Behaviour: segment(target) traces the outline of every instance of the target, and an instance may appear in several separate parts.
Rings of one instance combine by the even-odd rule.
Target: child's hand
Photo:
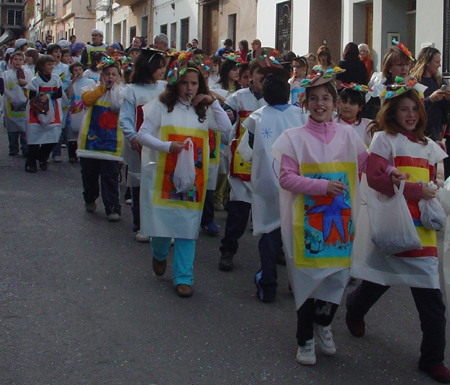
[[[20,86],[24,86],[28,84],[28,82],[26,80],[22,79],[18,79],[18,83]]]
[[[423,199],[427,200],[435,198],[436,192],[436,190],[432,190],[426,183],[422,183],[422,199]]]
[[[40,100],[43,104],[44,103],[48,100],[48,95],[46,94],[44,94],[40,96]]]
[[[397,187],[400,186],[400,181],[408,179],[407,176],[398,170],[396,169],[395,169],[391,172],[390,176],[392,183],[396,185]]]
[[[203,101],[209,104],[213,103],[215,99],[213,96],[204,94],[197,94],[193,100],[192,99],[192,104],[193,106],[197,106],[197,104]]]
[[[170,146],[169,151],[172,154],[177,154],[182,151],[185,147],[187,145],[183,142],[177,141],[172,141]]]
[[[334,195],[342,195],[344,191],[348,190],[347,189],[346,185],[343,183],[339,181],[330,181],[328,182],[327,191],[327,195],[331,194]]]
[[[131,138],[130,145],[132,150],[139,152],[142,150],[142,146],[137,140],[137,138],[133,138],[132,140]]]

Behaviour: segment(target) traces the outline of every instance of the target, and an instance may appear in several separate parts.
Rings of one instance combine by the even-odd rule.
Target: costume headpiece
[[[416,61],[412,54],[407,48],[407,47],[402,44],[402,43],[398,41],[394,38],[393,40],[392,38],[392,43],[398,47],[406,56],[408,56],[411,61],[414,62]]]
[[[322,70],[320,66],[313,66],[313,72],[304,79],[303,79],[301,83],[301,87],[307,88],[322,85],[329,82],[333,80],[335,75],[345,72],[345,70],[337,66],[333,68],[326,70]]]
[[[279,52],[275,49],[268,47],[260,47],[255,52],[255,58],[260,66],[260,72],[266,75],[269,74],[278,74],[287,79],[289,79],[289,72],[285,70],[279,61]]]
[[[425,91],[427,87],[422,85],[418,83],[417,79],[410,77],[404,78],[397,76],[393,84],[387,85],[385,89],[381,92],[380,97],[382,100],[386,100],[394,98],[399,96],[406,92],[410,91],[410,90],[414,89],[418,92],[421,99],[424,99],[423,91]]]
[[[361,85],[353,82],[349,84],[347,83],[343,83],[342,87],[347,89],[361,92],[365,94],[372,91],[372,89],[365,85]]]
[[[97,65],[97,69],[102,71],[107,68],[110,67],[115,67],[119,70],[119,74],[121,72],[122,64],[121,60],[119,59],[115,59],[115,58],[111,56],[103,55],[100,62]]]
[[[211,69],[212,63],[212,61],[208,55],[204,54],[194,54],[191,59],[198,67],[203,76],[204,76],[208,75]]]
[[[188,70],[189,69],[199,72],[197,68],[192,67],[188,67],[188,61],[192,60],[192,56],[193,56],[191,51],[182,51],[180,52],[170,53],[166,56],[173,57],[177,58],[173,60],[170,66],[170,69],[167,75],[167,80],[168,84],[174,85],[178,83]]]
[[[21,39],[17,39],[15,43],[15,48],[20,48],[25,45],[27,44],[27,40],[23,38],[19,38]]]

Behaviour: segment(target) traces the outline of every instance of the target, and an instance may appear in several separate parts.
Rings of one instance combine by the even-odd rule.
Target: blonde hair
[[[414,67],[411,71],[411,76],[415,77],[420,83],[424,73],[426,69],[426,64],[430,63],[433,59],[436,54],[440,54],[439,50],[433,47],[426,47],[421,50],[417,59],[416,65]],[[432,75],[439,84],[441,83],[441,78],[439,74]]]

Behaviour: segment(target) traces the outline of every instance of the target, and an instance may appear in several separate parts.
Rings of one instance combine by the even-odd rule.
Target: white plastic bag
[[[21,85],[15,84],[17,85],[12,86],[8,93],[8,97],[10,98],[10,101],[14,108],[18,108],[25,105],[27,102],[27,98],[23,90],[20,86]]]
[[[447,216],[450,215],[450,176],[445,182],[443,188],[440,188],[437,193],[437,196]]]
[[[191,137],[185,140],[184,144],[188,144],[188,149],[183,148],[183,149],[178,155],[177,159],[177,163],[175,167],[173,179],[173,183],[176,189],[177,193],[185,193],[189,192],[192,188],[194,184],[196,176],[195,170],[194,157],[194,146]]]
[[[369,188],[367,191],[367,204],[372,236],[372,241],[376,246],[389,255],[405,252],[411,250],[422,248],[420,239],[416,230],[403,193],[405,182],[402,181],[399,190],[394,184],[395,195],[390,198],[384,196]]]
[[[428,200],[422,199],[418,203],[421,214],[420,219],[424,227],[428,229],[435,230],[440,230],[444,227],[446,218],[446,214],[441,204],[437,198],[433,198]],[[432,182],[428,182],[428,187],[433,190],[437,190],[438,187]]]
[[[55,120],[55,113],[53,104],[51,100],[49,100],[49,107],[48,111],[44,114],[37,114],[38,119],[41,125],[43,126],[47,125],[51,123]]]

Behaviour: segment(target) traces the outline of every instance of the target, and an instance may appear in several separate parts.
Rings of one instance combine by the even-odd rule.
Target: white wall
[[[309,50],[310,6],[309,8],[310,0],[292,0],[292,21],[291,50],[300,55],[308,54]],[[276,4],[285,1],[283,0],[258,0],[257,11],[257,38],[262,41],[262,46],[275,47],[276,31]]]
[[[154,35],[160,33],[160,25],[168,24],[167,33],[170,41],[171,38],[170,33],[171,24],[175,22],[177,23],[177,37],[176,41],[178,50],[185,49],[185,47],[180,47],[181,37],[181,29],[180,20],[189,17],[189,42],[194,38],[198,38],[199,31],[198,28],[198,5],[195,0],[175,0],[175,9],[173,9],[170,3],[166,0],[154,0],[154,8],[153,31]],[[152,41],[153,37],[149,37],[149,41]]]
[[[416,25],[416,56],[420,51],[423,45],[421,44],[429,46],[431,42],[441,53],[443,48],[443,34],[444,28],[443,23],[444,5],[444,1],[417,0]]]

